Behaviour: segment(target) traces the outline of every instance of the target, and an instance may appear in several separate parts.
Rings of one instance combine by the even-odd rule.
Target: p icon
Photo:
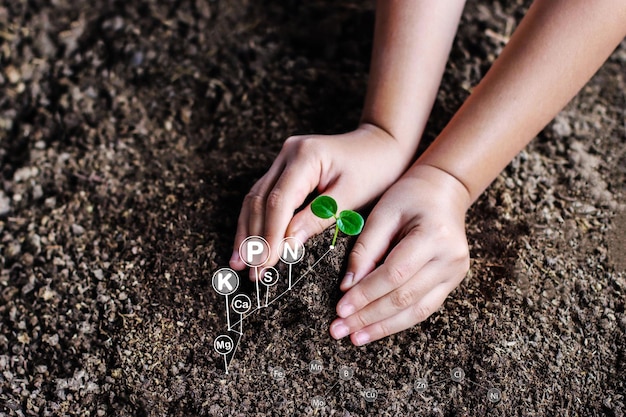
[[[304,256],[305,251],[304,244],[297,239],[293,237],[287,237],[281,241],[278,249],[278,253],[280,260],[286,264],[292,264],[300,262]]]
[[[239,253],[240,257],[245,264],[250,267],[257,267],[261,266],[267,262],[270,256],[270,247],[267,241],[263,238],[259,236],[250,236],[242,242],[239,248]]]

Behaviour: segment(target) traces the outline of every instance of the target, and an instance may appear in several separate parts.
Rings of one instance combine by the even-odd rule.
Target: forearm
[[[380,0],[377,2],[375,31],[368,87],[361,123],[369,123],[385,131],[404,146],[410,155],[415,152],[436,96],[465,0],[432,1],[424,0]]]
[[[565,105],[577,93],[626,35],[626,3],[622,0],[537,0],[532,6],[501,55],[484,78],[448,125],[417,163],[431,165],[449,173],[465,185],[473,202],[508,163]]]

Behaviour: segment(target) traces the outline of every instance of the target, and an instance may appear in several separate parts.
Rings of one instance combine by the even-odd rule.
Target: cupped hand
[[[464,278],[469,268],[469,253],[465,230],[465,213],[471,202],[468,191],[462,183],[447,173],[429,165],[415,165],[385,193],[373,210],[350,255],[347,272],[340,288],[346,292],[337,305],[338,318],[331,324],[330,333],[334,338],[339,339],[349,335],[354,345],[362,345],[404,330],[424,320],[439,308],[447,296]]]
[[[241,242],[249,236],[260,236],[266,239],[271,249],[271,255],[266,265],[274,265],[278,260],[277,247],[285,236],[293,236],[303,243],[310,237],[323,231],[332,224],[333,219],[322,220],[314,216],[308,207],[294,215],[296,209],[302,205],[309,194],[315,190],[334,198],[341,209],[355,209],[369,203],[379,196],[404,172],[411,161],[414,150],[409,149],[382,129],[370,124],[362,124],[357,130],[339,135],[317,135],[295,136],[286,140],[281,151],[267,173],[255,184],[246,196],[239,216],[233,254],[229,265],[236,270],[245,269],[245,264],[237,253]]]

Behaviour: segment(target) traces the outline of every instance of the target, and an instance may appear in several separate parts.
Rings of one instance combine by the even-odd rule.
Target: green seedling
[[[336,220],[334,236],[331,245],[331,249],[334,249],[338,234],[340,229],[345,235],[358,235],[362,231],[364,224],[364,220],[362,216],[356,212],[351,210],[344,210],[337,214],[338,208],[336,201],[332,197],[323,195],[315,198],[311,205],[312,212],[318,217],[324,219],[328,219],[332,217]]]

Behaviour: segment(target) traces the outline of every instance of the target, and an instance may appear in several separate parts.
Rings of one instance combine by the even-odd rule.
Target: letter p
[[[266,263],[270,255],[270,248],[268,242],[260,236],[250,236],[242,242],[239,248],[239,253],[240,257],[247,266],[252,267],[258,267]]]
[[[264,248],[262,244],[260,242],[256,241],[248,241],[247,244],[247,263],[251,263],[250,264],[254,263],[254,257],[257,255],[261,255],[263,252]]]

